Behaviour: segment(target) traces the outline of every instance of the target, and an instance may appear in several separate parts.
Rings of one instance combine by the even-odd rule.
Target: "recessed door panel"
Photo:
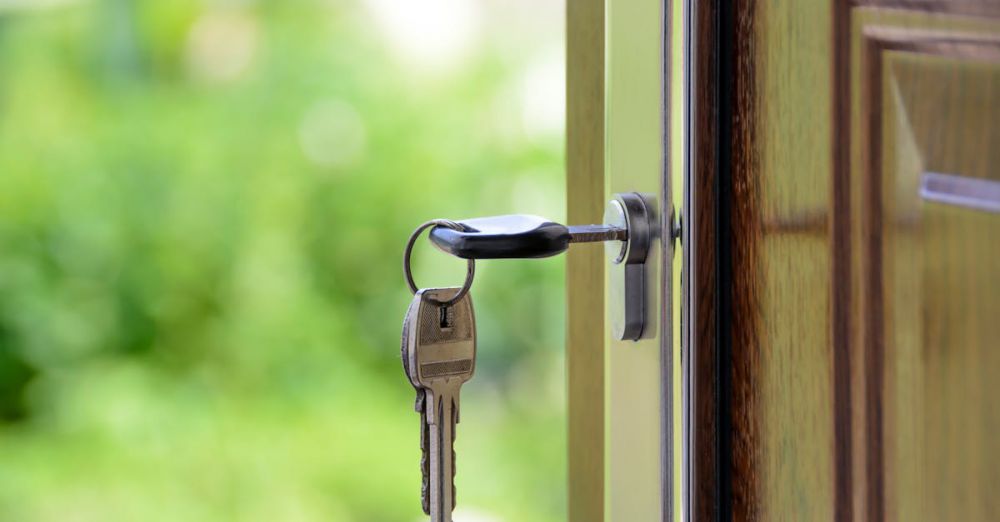
[[[859,170],[861,185],[869,190],[857,215],[868,235],[860,250],[864,283],[861,298],[870,305],[862,320],[865,397],[856,407],[866,413],[865,470],[873,480],[866,511],[869,516],[894,520],[991,520],[1000,515],[1000,499],[992,491],[1000,476],[1000,446],[996,442],[1000,408],[993,407],[1000,390],[1000,286],[1000,162],[1000,43],[985,30],[942,31],[935,23],[899,25],[883,19],[865,26],[861,60],[867,73],[858,83],[863,117],[857,128],[862,161]]]

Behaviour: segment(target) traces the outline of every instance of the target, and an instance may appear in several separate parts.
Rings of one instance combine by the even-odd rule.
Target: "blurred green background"
[[[522,0],[284,0],[266,1],[0,0],[0,521],[420,521],[418,417],[399,359],[400,325],[409,297],[400,269],[402,247],[411,229],[425,220],[521,212],[563,218],[563,3]],[[464,387],[458,439],[458,522],[564,520],[565,434],[563,261],[555,259],[480,263],[473,292],[480,330],[477,377]],[[464,265],[420,242],[414,260],[417,280],[426,286],[458,284]]]

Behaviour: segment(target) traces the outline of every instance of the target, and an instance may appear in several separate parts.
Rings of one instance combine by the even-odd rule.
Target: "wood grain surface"
[[[834,438],[830,279],[833,273],[830,222],[832,199],[831,109],[832,5],[785,3],[721,2],[710,7],[703,2],[697,25],[696,131],[698,135],[693,184],[700,195],[693,203],[700,228],[695,238],[698,299],[695,365],[694,512],[699,520],[820,520],[832,517],[834,503],[833,458]]]
[[[919,195],[920,179],[928,171],[976,178],[995,177],[1000,145],[1000,24],[998,20],[951,16],[953,8],[937,13],[866,8],[853,12],[850,141],[852,168],[851,218],[859,232],[854,251],[858,305],[852,321],[858,337],[852,348],[857,363],[852,373],[856,447],[865,474],[857,477],[855,518],[885,520],[992,520],[1000,516],[1000,504],[987,484],[997,477],[1000,455],[993,433],[1000,422],[1000,411],[988,405],[1000,390],[981,374],[1000,371],[995,349],[1000,330],[990,318],[1000,314],[1000,270],[994,249],[1000,242],[1000,219],[994,214],[922,201]]]
[[[574,522],[599,522],[604,520],[604,345],[606,334],[604,328],[604,280],[605,260],[601,244],[575,245],[567,254],[567,309],[568,324],[566,349],[568,384],[568,519]],[[604,3],[600,0],[575,0],[567,3],[567,140],[566,145],[567,223],[601,223],[604,207]]]
[[[1000,476],[1000,445],[993,441],[1000,419],[1000,383],[984,376],[1000,373],[1000,301],[1000,216],[920,200],[921,173],[940,172],[976,178],[1000,177],[1000,9],[996,2],[889,1],[829,2],[698,2],[694,22],[693,148],[691,194],[693,266],[691,270],[691,391],[692,511],[697,520],[990,520],[1000,518],[1000,501],[987,490]]]
[[[718,287],[717,283],[718,203],[716,189],[718,181],[718,41],[719,4],[714,0],[692,3],[691,24],[692,53],[690,67],[691,97],[691,121],[688,130],[692,144],[689,186],[685,211],[689,229],[684,241],[685,259],[685,292],[689,294],[685,315],[687,365],[689,422],[687,440],[689,444],[689,510],[694,520],[716,520],[720,513],[719,404],[719,362],[717,340]]]

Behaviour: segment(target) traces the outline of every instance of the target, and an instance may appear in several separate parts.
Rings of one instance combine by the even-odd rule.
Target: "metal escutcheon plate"
[[[629,238],[625,241],[610,241],[606,243],[606,250],[611,266],[609,273],[609,308],[613,338],[620,340],[637,340],[642,338],[646,325],[647,292],[645,263],[656,229],[655,204],[648,197],[638,193],[618,193],[607,205],[603,224],[626,228]]]

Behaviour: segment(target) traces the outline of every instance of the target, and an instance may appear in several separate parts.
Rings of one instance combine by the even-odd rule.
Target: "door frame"
[[[567,267],[568,329],[567,336],[568,410],[568,473],[569,521],[636,520],[669,520],[680,514],[676,451],[680,448],[679,365],[679,344],[672,333],[680,318],[674,305],[674,285],[681,279],[674,269],[674,197],[672,172],[681,164],[680,154],[672,155],[670,136],[681,129],[670,102],[680,99],[680,86],[670,81],[682,51],[673,23],[680,20],[681,0],[578,0],[567,4],[567,218],[570,223],[601,223],[606,204],[612,193],[639,191],[655,198],[660,236],[649,259],[649,301],[654,303],[648,329],[654,337],[635,343],[609,340],[607,318],[606,286],[609,263],[602,247],[581,245],[568,252]]]

